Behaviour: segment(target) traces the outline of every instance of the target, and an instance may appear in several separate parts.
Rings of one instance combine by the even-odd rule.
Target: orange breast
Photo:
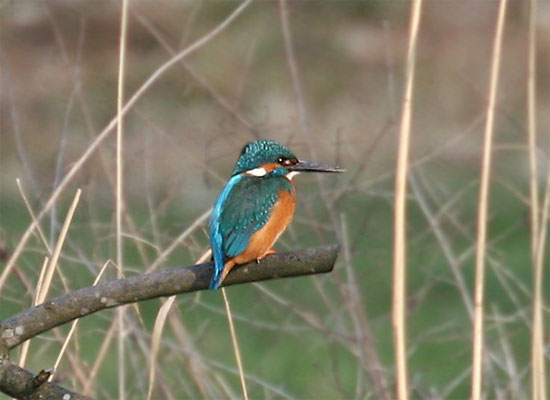
[[[272,209],[270,218],[265,225],[251,236],[249,243],[245,251],[232,260],[237,264],[242,264],[254,260],[263,258],[282,233],[283,233],[292,220],[295,209],[296,200],[294,186],[292,192],[284,190],[279,193],[279,197]]]

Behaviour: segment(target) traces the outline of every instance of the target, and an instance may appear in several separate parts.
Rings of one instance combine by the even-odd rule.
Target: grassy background
[[[382,367],[379,373],[392,391],[394,376],[391,321],[391,282],[394,167],[408,28],[408,1],[291,1],[290,21],[317,160],[348,167],[347,175],[322,177],[322,189],[313,177],[298,177],[299,204],[294,223],[276,246],[280,251],[339,241],[345,245],[333,274],[228,288],[251,398],[374,398],[370,377],[360,365],[365,353],[355,321],[363,313]],[[411,156],[413,181],[408,204],[408,328],[410,377],[414,398],[468,398],[471,357],[471,323],[464,299],[472,297],[479,167],[496,2],[427,1],[420,26]],[[224,33],[163,75],[127,114],[124,141],[125,207],[124,274],[144,272],[164,248],[213,203],[230,172],[242,145],[258,136],[287,143],[301,158],[311,157],[300,119],[282,36],[278,2],[258,1],[248,8]],[[0,62],[2,66],[0,161],[0,242],[3,253],[10,253],[31,220],[14,181],[19,177],[37,213],[59,181],[116,113],[120,2],[111,1],[4,1],[0,2]],[[527,2],[510,1],[505,29],[491,190],[486,306],[486,387],[489,398],[523,398],[529,391],[532,268],[530,254],[526,117]],[[240,390],[221,293],[207,292],[180,297],[165,331],[158,360],[155,398],[240,397]],[[116,260],[114,212],[115,137],[113,133],[82,169],[41,225],[52,246],[76,188],[84,190],[58,266],[67,288],[56,275],[50,295],[90,285],[106,259]],[[160,301],[139,304],[144,326],[131,308],[126,314],[126,363],[118,365],[115,339],[103,359],[97,355],[116,319],[112,310],[82,319],[56,378],[79,391],[96,360],[101,362],[92,393],[98,398],[115,398],[119,371],[124,370],[129,398],[143,398],[147,392],[147,366],[152,329]],[[169,57],[158,36],[179,51],[214,28],[239,4],[234,1],[138,1],[130,5],[126,81],[127,98]],[[537,17],[537,77],[540,184],[545,182],[550,119],[549,50],[550,2],[540,1]],[[39,240],[31,239],[1,295],[0,320],[29,306],[46,250]],[[68,327],[32,340],[28,367],[35,371],[52,365]],[[207,226],[203,225],[172,254],[166,265],[191,265],[208,246]],[[460,287],[450,267],[454,262],[467,287]],[[349,294],[356,283],[360,292],[359,309]],[[319,193],[325,191],[334,220]],[[222,96],[235,113],[219,105]],[[110,268],[105,279],[115,278],[116,270]],[[145,21],[156,30],[157,36],[139,21]],[[343,228],[346,240],[335,233]]]

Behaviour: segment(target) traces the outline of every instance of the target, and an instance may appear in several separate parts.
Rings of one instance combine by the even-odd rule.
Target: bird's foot
[[[267,255],[275,254],[277,252],[273,249],[270,249],[266,251],[266,252],[262,257],[258,258],[255,260],[258,265]]]

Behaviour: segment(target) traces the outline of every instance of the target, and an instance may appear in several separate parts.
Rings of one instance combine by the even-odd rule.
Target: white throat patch
[[[292,178],[300,173],[299,171],[293,171],[289,172],[286,176],[288,180],[292,180]]]
[[[266,175],[267,173],[266,169],[262,167],[258,167],[260,168],[257,168],[246,171],[246,174],[249,175],[257,177],[262,177]]]

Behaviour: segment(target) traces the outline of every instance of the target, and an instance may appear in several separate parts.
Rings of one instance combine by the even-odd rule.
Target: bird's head
[[[235,175],[244,173],[251,176],[262,177],[271,174],[286,176],[290,179],[295,175],[301,172],[324,172],[328,173],[343,172],[346,170],[339,167],[326,164],[306,161],[298,159],[288,148],[277,142],[270,140],[258,140],[247,144],[243,149],[232,174]]]

